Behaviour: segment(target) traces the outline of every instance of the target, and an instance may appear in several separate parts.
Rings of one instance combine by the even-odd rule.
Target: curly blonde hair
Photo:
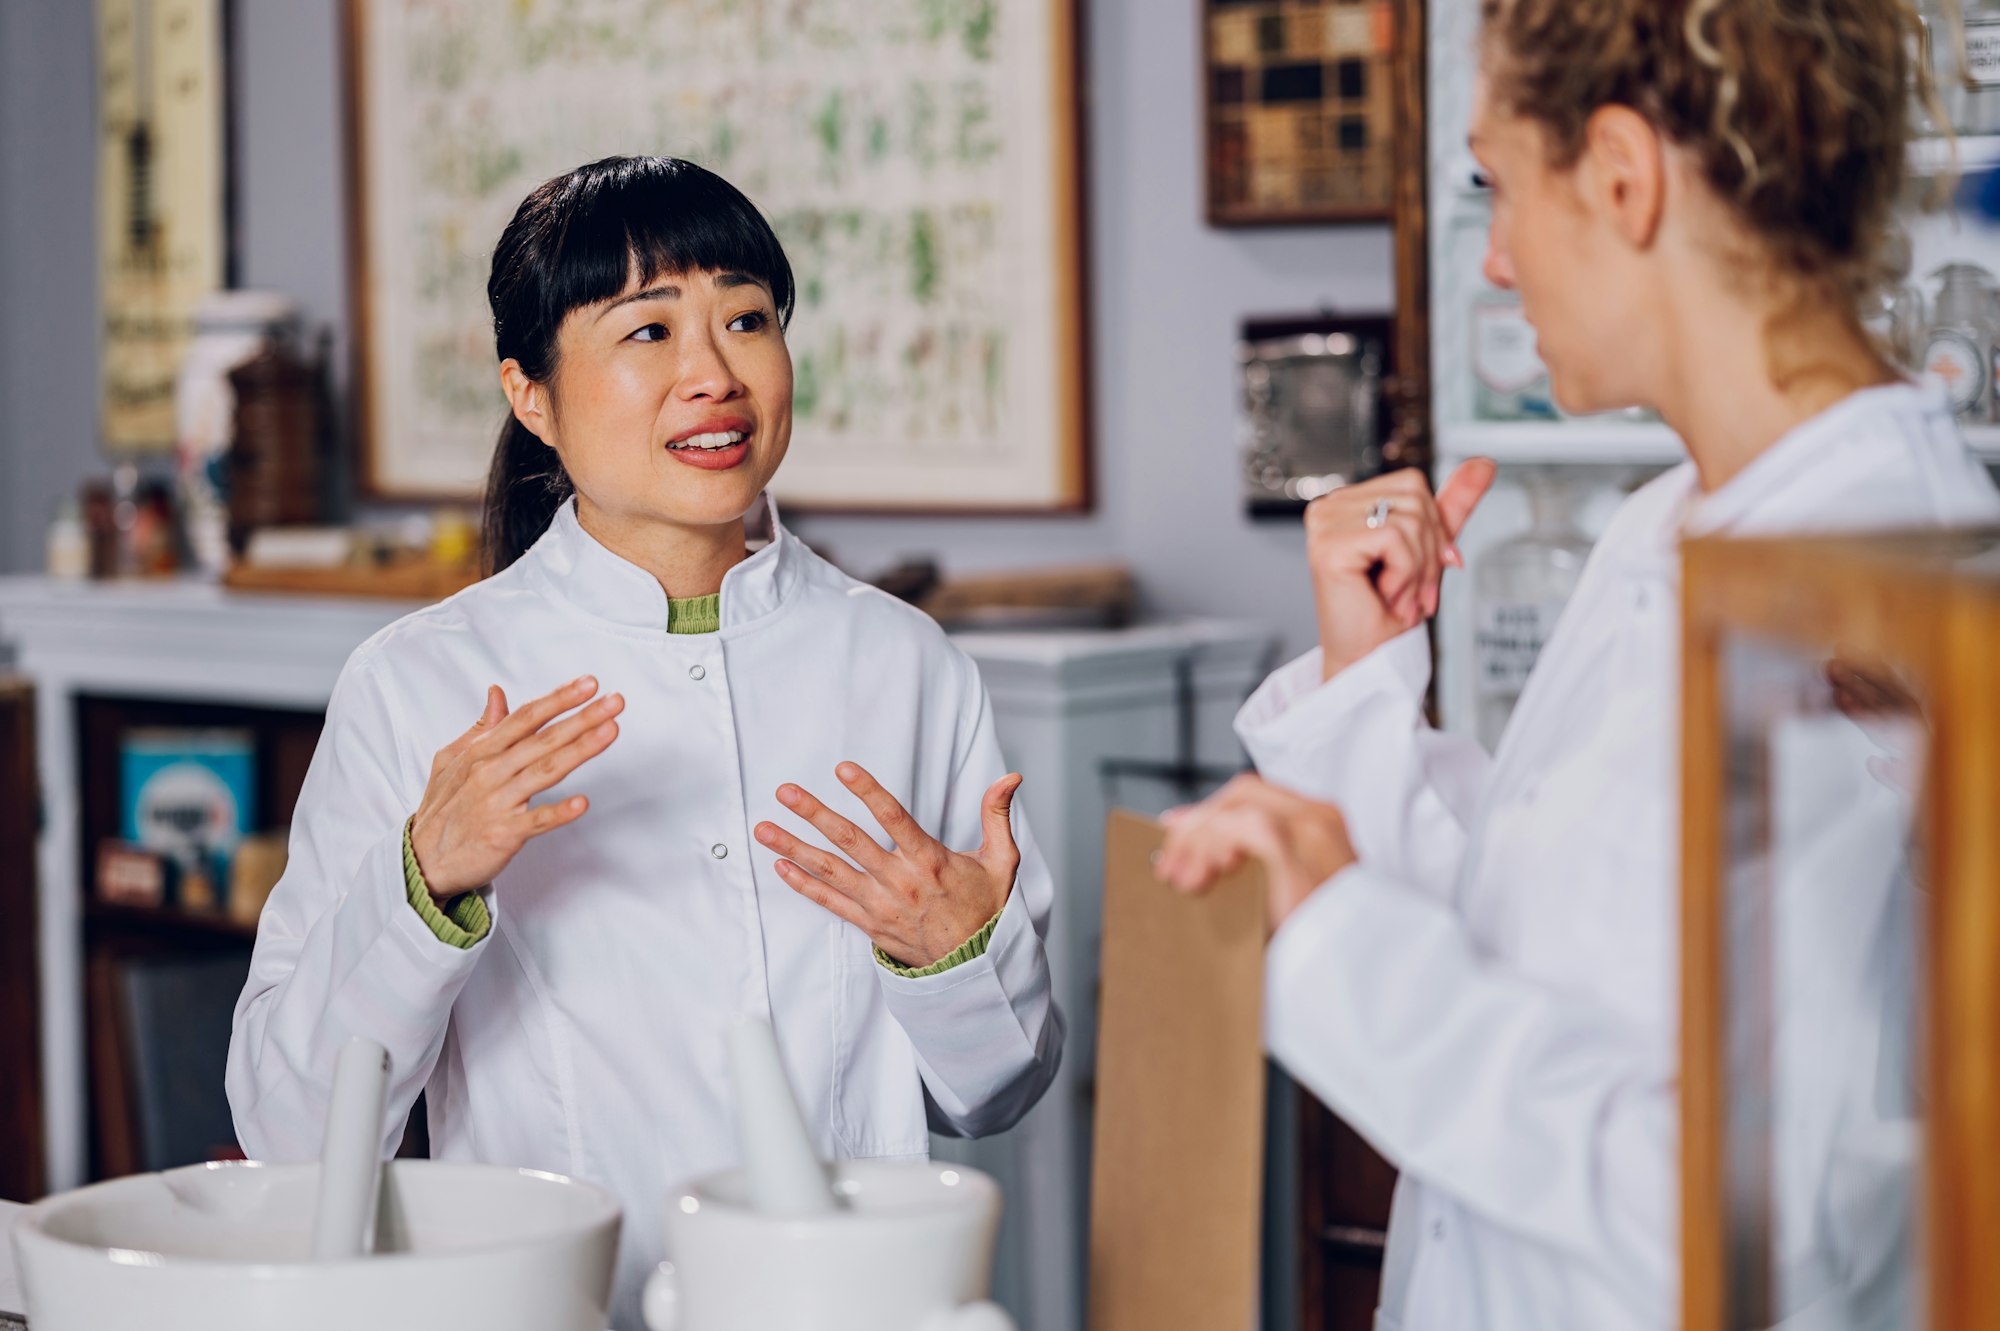
[[[1573,166],[1584,148],[1588,119],[1602,105],[1623,105],[1645,115],[1667,139],[1694,155],[1708,183],[1760,243],[1780,272],[1837,298],[1857,298],[1882,278],[1884,244],[1906,170],[1913,90],[1929,91],[1927,73],[1912,57],[1922,28],[1909,0],[1482,0],[1482,52],[1496,103],[1544,128],[1556,167]]]

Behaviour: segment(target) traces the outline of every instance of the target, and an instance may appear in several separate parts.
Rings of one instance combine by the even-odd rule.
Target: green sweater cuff
[[[675,635],[704,634],[718,632],[720,628],[720,593],[708,596],[678,599],[670,599],[668,605],[668,633]]]
[[[903,978],[923,978],[943,973],[985,955],[1005,907],[1001,912],[996,914],[974,935],[951,954],[928,966],[917,968],[902,966],[878,947],[873,951],[878,964],[893,974]]]
[[[404,826],[402,848],[406,890],[411,906],[442,943],[461,949],[469,949],[484,939],[491,931],[491,914],[483,896],[477,891],[462,893],[450,899],[441,910],[430,892],[415,855],[412,839],[413,816]]]

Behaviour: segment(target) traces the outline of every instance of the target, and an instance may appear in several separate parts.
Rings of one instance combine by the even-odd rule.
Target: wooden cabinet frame
[[[1921,1283],[1932,1331],[1967,1331],[1988,1325],[2000,1298],[2000,1266],[1990,1250],[2000,1226],[2000,915],[2000,688],[1993,671],[2000,648],[2000,557],[1987,553],[1978,572],[1954,569],[1943,542],[1961,554],[2000,552],[2000,533],[1865,539],[1689,543],[1684,554],[1683,971],[1682,1104],[1684,1327],[1689,1331],[1729,1329],[1725,1211],[1726,1020],[1724,935],[1726,703],[1723,650],[1730,638],[1749,638],[1810,652],[1847,655],[1894,664],[1927,705],[1925,792],[1917,830],[1926,856],[1927,916],[1919,922],[1927,959],[1923,981],[1924,1197]]]

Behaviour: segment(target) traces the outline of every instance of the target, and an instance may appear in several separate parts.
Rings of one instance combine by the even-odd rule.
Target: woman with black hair
[[[242,1146],[259,1159],[310,1159],[317,1153],[337,1050],[358,1033],[390,1049],[393,1088],[381,1132],[386,1154],[423,1090],[434,1156],[544,1168],[600,1182],[625,1199],[617,1321],[636,1327],[639,1284],[661,1249],[659,1210],[668,1186],[735,1160],[724,1034],[742,1014],[767,1017],[825,1157],[924,1157],[930,1130],[977,1136],[1013,1125],[1051,1082],[1064,1038],[1043,946],[1053,887],[1017,811],[976,667],[923,614],[837,572],[784,531],[764,490],[789,445],[793,375],[784,337],[794,282],[780,243],[751,203],[719,177],[674,158],[608,158],[546,183],[524,201],[496,248],[489,293],[510,416],[497,448],[485,503],[489,579],[391,626],[358,649],[343,671],[296,811],[288,870],[261,918],[251,975],[236,1012],[227,1084]],[[833,775],[822,797],[793,783]]]

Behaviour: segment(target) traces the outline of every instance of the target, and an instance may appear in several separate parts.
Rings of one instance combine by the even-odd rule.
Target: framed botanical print
[[[1208,215],[1216,226],[1390,220],[1393,214],[1398,128],[1394,88],[1398,41],[1405,38],[1402,10],[1422,0],[1204,0]],[[1420,136],[1412,147],[1421,156]]]
[[[464,497],[478,492],[504,412],[484,291],[493,246],[521,197],[546,178],[612,153],[679,155],[731,179],[772,219],[799,279],[800,304],[788,333],[796,374],[795,437],[775,489],[790,505],[845,511],[1059,511],[1088,504],[1076,51],[1076,0],[873,0],[800,6],[787,0],[442,4],[429,0],[347,0],[360,433],[364,491],[384,497]]]
[[[102,329],[101,440],[114,453],[165,452],[176,447],[175,382],[190,337],[196,303],[229,279],[226,0],[96,0],[98,109],[98,231]]]

